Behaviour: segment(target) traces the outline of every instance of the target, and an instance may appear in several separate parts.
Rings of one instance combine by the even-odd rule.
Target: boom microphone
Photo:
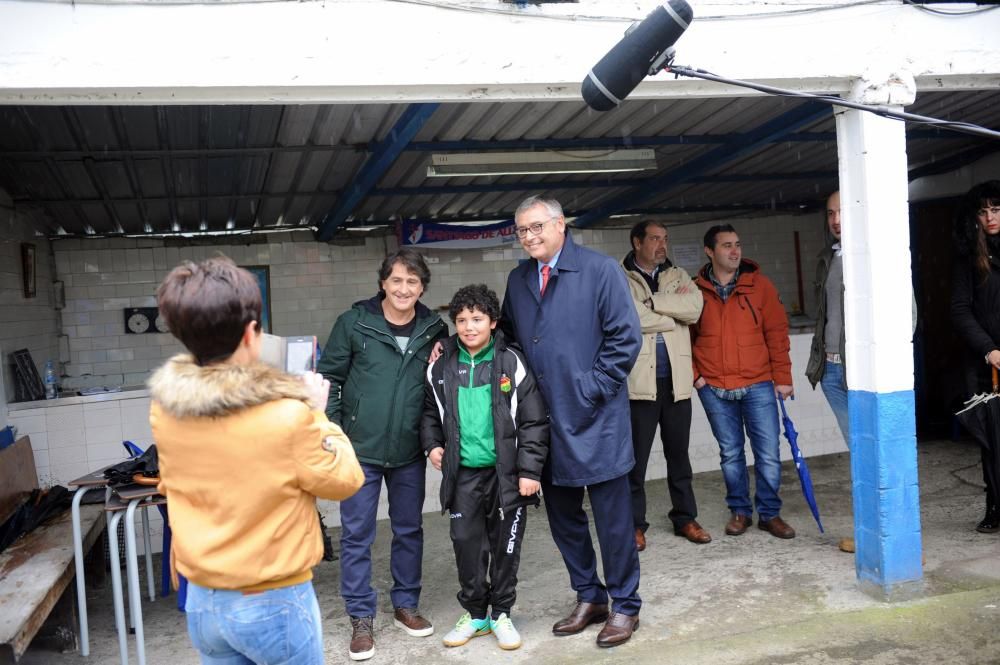
[[[692,9],[685,0],[670,0],[655,9],[642,21],[632,25],[621,40],[597,63],[584,80],[582,86],[582,96],[587,105],[598,111],[607,111],[618,106],[648,74],[654,73],[666,59],[667,52],[688,27],[693,17]]]

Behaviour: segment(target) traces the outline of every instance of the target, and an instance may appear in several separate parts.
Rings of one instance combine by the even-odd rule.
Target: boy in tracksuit
[[[454,295],[448,310],[458,332],[443,343],[442,355],[428,367],[425,407],[421,425],[421,442],[432,465],[442,471],[440,498],[443,511],[448,511],[460,585],[458,600],[466,612],[443,640],[446,646],[461,646],[474,637],[493,632],[502,649],[517,649],[522,641],[509,616],[515,600],[520,550],[525,528],[527,505],[538,505],[539,480],[548,451],[549,427],[545,404],[521,352],[508,344],[496,327],[500,307],[496,294],[482,284],[463,287]],[[489,543],[489,554],[483,553],[483,542]]]

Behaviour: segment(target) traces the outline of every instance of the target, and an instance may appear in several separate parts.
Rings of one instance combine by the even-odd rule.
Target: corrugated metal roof
[[[627,102],[611,113],[596,113],[579,102],[486,103],[441,104],[349,213],[348,225],[386,224],[404,217],[456,221],[506,217],[529,194],[544,192],[558,198],[569,212],[581,214],[621,197],[634,196],[624,210],[684,216],[698,210],[759,209],[818,204],[837,184],[837,152],[832,111],[784,136],[736,153],[740,140],[764,124],[802,107],[802,100],[762,97]],[[0,107],[0,185],[25,209],[34,210],[40,232],[102,235],[237,230],[272,227],[318,226],[356,182],[357,175],[371,155],[392,142],[407,105],[344,105]],[[471,151],[515,146],[569,149],[612,139],[656,148],[657,173],[427,178],[426,168],[432,152],[446,149]],[[956,168],[1000,147],[998,141],[910,124],[907,145],[911,169]],[[1000,128],[1000,91],[922,92],[909,112]],[[673,173],[644,197],[637,185]]]

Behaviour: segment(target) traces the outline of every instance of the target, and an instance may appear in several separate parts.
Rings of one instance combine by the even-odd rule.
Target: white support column
[[[882,598],[905,597],[917,589],[922,575],[919,500],[917,477],[913,384],[911,284],[905,124],[862,111],[840,110],[836,112],[844,256],[846,363],[848,381],[857,577],[863,588]],[[852,89],[851,101],[899,108],[914,101],[915,87],[912,77],[903,73],[860,79]]]

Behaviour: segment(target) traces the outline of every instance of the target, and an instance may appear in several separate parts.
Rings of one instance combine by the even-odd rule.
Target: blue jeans
[[[354,617],[375,616],[377,607],[377,593],[371,586],[372,572],[371,548],[376,535],[376,520],[383,477],[387,486],[390,526],[393,534],[390,552],[390,570],[393,580],[390,596],[394,608],[418,608],[421,588],[423,544],[422,509],[425,492],[425,457],[403,467],[390,468],[362,463],[365,480],[361,490],[340,504],[341,525],[341,594],[345,601],[347,613]]]
[[[827,361],[821,381],[822,390],[829,404],[835,415],[842,435],[849,448],[850,440],[848,410],[848,396],[845,384],[845,371],[843,363],[834,363]]]
[[[324,665],[321,617],[318,603],[311,582],[245,595],[239,591],[207,589],[189,582],[185,607],[189,634],[193,644],[200,653],[202,665]]]
[[[705,384],[698,393],[713,432],[720,446],[721,465],[727,489],[726,502],[731,512],[746,516],[752,516],[745,448],[744,428],[748,434],[755,459],[755,503],[759,518],[767,520],[779,515],[781,507],[780,496],[779,422],[773,381],[752,384],[743,399],[731,400],[721,399]]]

